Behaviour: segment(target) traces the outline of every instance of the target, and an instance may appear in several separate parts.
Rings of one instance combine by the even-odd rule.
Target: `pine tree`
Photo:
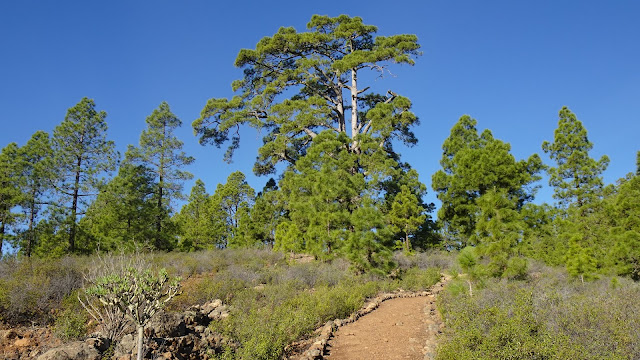
[[[276,234],[276,248],[294,248],[322,259],[329,259],[339,255],[349,258],[356,269],[364,271],[388,270],[393,242],[392,232],[388,228],[385,209],[392,207],[386,201],[385,196],[388,192],[385,185],[401,171],[394,160],[389,158],[376,142],[363,138],[360,144],[362,151],[359,155],[349,151],[350,139],[344,134],[336,134],[330,131],[324,131],[316,137],[304,156],[297,161],[295,168],[286,172],[280,183],[285,210],[288,218],[278,226],[279,234],[290,236],[284,237]]]
[[[69,228],[68,249],[71,253],[77,250],[75,242],[78,230],[77,222],[79,216],[83,214],[86,206],[96,194],[101,181],[100,176],[115,169],[118,156],[114,149],[114,143],[106,138],[107,127],[106,119],[106,112],[96,110],[94,101],[85,97],[76,105],[69,109],[63,122],[54,129],[53,138],[53,149],[57,172],[59,176],[56,190],[62,199],[61,204],[67,211],[67,218]]]
[[[471,240],[477,244],[479,254],[488,258],[489,262],[487,266],[489,274],[496,277],[504,276],[513,277],[522,276],[526,270],[526,262],[523,269],[521,262],[514,260],[516,253],[516,247],[522,240],[523,225],[514,200],[510,199],[506,191],[493,188],[480,197],[477,202],[480,210],[476,226],[476,230]]]
[[[259,243],[273,246],[275,243],[275,235],[277,227],[283,218],[284,214],[284,209],[283,202],[281,198],[281,192],[276,184],[275,180],[271,178],[264,187],[263,190],[256,195],[255,203],[251,209],[247,224],[243,226],[248,229],[245,235],[248,239],[247,242]]]
[[[241,171],[237,171],[230,174],[225,184],[219,184],[211,199],[211,210],[214,217],[214,221],[217,221],[217,231],[220,246],[242,247],[246,239],[242,239],[241,229],[240,227],[243,218],[248,216],[251,207],[254,201],[255,195],[255,191],[246,181],[245,175]]]
[[[16,143],[10,143],[0,151],[0,256],[2,253],[2,248],[5,241],[9,239],[9,226],[15,222],[17,214],[13,212],[14,208],[21,202],[21,194],[18,181],[19,163],[19,149]]]
[[[559,112],[558,127],[555,131],[553,144],[546,141],[542,144],[543,151],[549,154],[550,157],[558,166],[549,168],[550,179],[549,184],[554,187],[554,197],[564,206],[578,206],[584,215],[587,209],[582,207],[592,202],[598,197],[603,185],[601,173],[608,167],[609,159],[605,154],[597,161],[589,156],[589,151],[593,148],[593,144],[588,140],[587,132],[583,125],[565,105]]]
[[[23,197],[21,206],[25,214],[26,226],[26,230],[20,234],[20,247],[22,252],[29,258],[37,242],[35,229],[42,211],[43,206],[49,202],[47,196],[52,187],[56,169],[54,168],[53,155],[49,134],[43,131],[36,131],[24,147],[20,148],[22,164],[20,168],[21,189]]]
[[[180,240],[179,246],[182,251],[193,251],[211,247],[215,245],[214,241],[216,236],[214,229],[213,218],[211,212],[211,201],[210,196],[206,191],[205,185],[203,181],[198,179],[192,189],[187,203],[182,208],[179,214],[176,215],[176,219],[181,229]]]
[[[335,135],[328,130],[319,134],[313,141],[313,145],[308,149],[307,154],[298,161],[294,170],[286,172],[281,182],[281,186],[289,219],[304,236],[295,240],[304,244],[300,247],[306,252],[320,258],[333,257],[338,249],[343,246],[349,230],[352,226],[351,221],[352,214],[361,204],[366,188],[366,181],[360,172],[351,172],[357,165],[358,156],[348,151],[349,139],[345,134]],[[276,242],[283,241],[290,242],[295,239],[276,239]]]
[[[570,239],[568,252],[566,257],[567,271],[573,276],[577,277],[579,276],[582,282],[596,278],[595,271],[596,273],[596,260],[590,247],[585,247],[581,245],[584,242],[581,238],[581,234],[573,234]]]
[[[619,186],[618,191],[610,205],[608,216],[612,221],[608,230],[608,236],[614,239],[614,245],[609,249],[610,264],[618,275],[629,276],[635,280],[640,280],[640,176],[636,175],[622,182]]]
[[[423,213],[424,209],[416,195],[411,191],[407,185],[401,185],[401,191],[395,196],[391,206],[391,210],[388,215],[393,231],[399,231],[403,232],[405,236],[404,243],[404,248],[405,252],[410,252],[411,248],[410,235],[415,233],[426,220],[426,215]]]
[[[343,15],[333,18],[315,15],[307,25],[308,32],[298,32],[290,27],[281,27],[273,37],[265,37],[252,49],[241,49],[235,62],[236,66],[244,69],[244,78],[233,82],[233,88],[238,94],[231,99],[210,99],[201,113],[201,117],[193,122],[194,131],[200,135],[201,144],[211,143],[219,147],[226,142],[230,143],[225,159],[229,160],[233,152],[239,145],[240,137],[237,129],[244,124],[267,131],[254,170],[258,174],[275,173],[275,165],[282,162],[292,165],[305,153],[311,142],[321,131],[328,130],[346,135],[350,138],[348,151],[358,153],[362,152],[360,136],[374,136],[391,151],[391,139],[399,140],[407,144],[414,144],[416,140],[409,128],[418,122],[416,116],[410,112],[411,102],[407,99],[389,91],[386,96],[370,92],[370,86],[363,86],[364,75],[373,70],[383,75],[390,64],[414,64],[414,57],[420,54],[416,35],[375,36],[378,28],[363,23],[362,18]]]
[[[171,111],[169,105],[163,101],[146,119],[147,128],[141,134],[138,148],[129,146],[128,154],[133,162],[148,168],[153,172],[156,182],[155,200],[156,204],[156,218],[155,222],[156,230],[154,237],[154,245],[156,249],[168,249],[172,247],[170,234],[166,231],[168,214],[166,209],[170,209],[171,200],[175,198],[181,198],[182,182],[191,179],[194,175],[182,169],[194,161],[193,157],[188,156],[182,151],[183,143],[174,134],[175,129],[181,126],[182,122]]]
[[[157,211],[154,199],[156,189],[153,174],[149,169],[141,165],[134,165],[126,158],[121,165],[117,176],[104,186],[96,199],[86,211],[86,216],[80,221],[87,232],[85,241],[88,247],[99,249],[103,251],[133,251],[137,249],[154,249],[154,244],[150,242],[155,234],[154,224],[157,218]]]
[[[443,153],[441,161],[442,168],[432,176],[432,185],[443,205],[438,212],[438,218],[443,224],[446,231],[453,241],[450,246],[464,247],[475,230],[479,211],[477,200],[492,189],[505,193],[508,198],[515,203],[518,210],[526,203],[532,199],[536,189],[530,185],[541,178],[537,175],[543,167],[539,157],[535,153],[526,160],[517,161],[510,153],[510,145],[494,138],[489,129],[478,135],[475,119],[465,115],[454,125],[449,136],[443,144]]]

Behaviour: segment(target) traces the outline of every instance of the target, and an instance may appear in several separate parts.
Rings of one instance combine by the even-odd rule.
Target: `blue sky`
[[[261,37],[273,35],[280,26],[293,26],[301,32],[312,14],[361,16],[365,23],[378,26],[380,35],[417,34],[423,53],[415,65],[393,68],[394,76],[379,80],[379,86],[411,98],[422,124],[415,129],[420,144],[413,148],[398,147],[404,159],[420,172],[421,180],[430,186],[431,174],[438,170],[442,143],[459,117],[466,113],[477,119],[479,129],[491,128],[495,137],[512,144],[512,153],[520,159],[538,152],[549,165],[549,159],[541,153],[541,142],[553,139],[559,109],[567,104],[584,124],[594,145],[593,158],[606,154],[612,159],[604,179],[609,184],[635,169],[635,154],[640,148],[640,20],[640,2],[630,0],[602,1],[574,0],[552,1],[336,1],[240,1],[220,3],[211,1],[26,1],[0,1],[0,112],[0,147],[14,141],[23,145],[36,130],[52,131],[63,119],[67,110],[85,96],[95,99],[97,108],[108,112],[109,136],[123,153],[129,143],[136,145],[146,117],[164,100],[185,124],[178,132],[188,154],[197,158],[189,170],[205,182],[210,192],[234,170],[243,170],[253,188],[260,189],[269,178],[256,178],[250,173],[262,135],[247,130],[232,164],[222,162],[224,149],[199,146],[190,126],[210,97],[231,97],[231,82],[243,74],[232,65],[240,48],[253,48]],[[538,201],[551,201],[549,188],[542,188]],[[438,202],[431,188],[425,200]],[[188,182],[185,187],[187,194],[193,182]]]

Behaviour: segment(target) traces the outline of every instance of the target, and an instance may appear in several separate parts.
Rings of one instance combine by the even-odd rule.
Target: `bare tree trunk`
[[[161,233],[162,229],[162,206],[163,190],[162,183],[163,179],[160,175],[159,182],[158,195],[157,210],[158,210],[156,222],[157,237],[156,240],[156,246],[158,246],[160,242]]]
[[[409,233],[407,232],[405,232],[405,251],[408,252],[410,251],[410,244]]]
[[[78,156],[77,162],[77,166],[75,174],[75,178],[73,192],[72,208],[71,209],[72,212],[71,217],[72,222],[70,231],[69,242],[69,249],[71,253],[75,252],[75,242],[77,229],[76,228],[76,222],[78,202],[79,194],[80,172],[80,167],[82,162],[82,158]]]
[[[353,141],[352,144],[352,150],[357,153],[359,153],[359,144],[355,139],[358,133],[358,104],[357,100],[358,96],[357,79],[357,72],[354,68],[351,71],[351,84],[350,88],[351,94],[351,137]]]
[[[32,194],[32,196],[29,223],[27,237],[28,235],[26,251],[26,257],[30,257],[33,246],[34,239],[33,228],[34,221],[35,217],[35,200],[34,202],[35,196],[35,188]]]
[[[5,223],[4,219],[1,219],[0,232],[0,257],[2,254],[2,250],[5,233]]]

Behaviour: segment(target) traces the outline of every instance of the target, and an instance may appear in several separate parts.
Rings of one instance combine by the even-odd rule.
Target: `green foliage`
[[[154,201],[155,185],[153,177],[148,168],[141,165],[133,165],[126,159],[121,165],[117,176],[104,186],[96,199],[86,211],[86,215],[80,222],[81,227],[86,230],[86,241],[90,244],[92,249],[104,251],[132,251],[136,249],[154,249],[154,243],[152,243],[155,233],[154,223],[158,215],[156,205]]]
[[[92,196],[102,183],[101,175],[114,170],[118,156],[113,142],[108,140],[106,136],[107,128],[106,119],[106,112],[96,110],[94,101],[85,97],[76,105],[69,109],[63,122],[54,129],[52,142],[56,172],[58,176],[56,189],[60,199],[60,204],[64,210],[64,226],[68,228],[68,251],[86,250],[88,249],[76,249],[76,239],[78,232],[78,216],[84,212]]]
[[[53,329],[56,336],[64,341],[75,340],[82,340],[87,334],[87,329],[88,317],[86,313],[79,304],[76,294],[77,294],[77,290],[72,293],[63,300],[61,312],[56,315],[55,323]]]
[[[255,198],[255,191],[246,181],[245,175],[241,171],[237,171],[230,174],[225,184],[218,184],[216,190],[211,198],[210,209],[214,223],[214,238],[217,239],[217,245],[223,247],[247,247],[253,245],[256,239],[252,239],[249,235],[248,227],[250,222],[250,210]]]
[[[618,275],[629,276],[635,280],[640,280],[640,176],[636,175],[628,180],[621,183],[618,189],[618,193],[612,200],[610,204],[610,211],[609,215],[613,225],[609,228],[609,234],[614,240],[614,244],[609,254],[610,264]]]
[[[507,274],[522,273],[522,261],[511,260],[516,254],[516,246],[522,241],[521,236],[523,226],[514,201],[508,198],[508,194],[503,190],[491,189],[477,200],[480,211],[476,225],[476,231],[472,238],[477,245],[479,254],[488,259],[487,272],[494,277],[499,277]],[[518,269],[509,269],[509,264],[515,265]]]
[[[284,215],[284,209],[281,193],[278,188],[274,179],[272,177],[267,183],[261,192],[257,194],[254,204],[250,211],[250,216],[242,218],[241,225],[244,237],[258,244],[275,245],[276,230]]]
[[[426,221],[426,216],[418,198],[406,185],[401,185],[401,191],[395,196],[391,206],[391,210],[389,213],[389,220],[392,226],[392,230],[397,232],[399,231],[405,233],[404,250],[408,252],[411,251],[411,245],[409,236],[417,231],[421,225]]]
[[[542,144],[543,150],[557,163],[556,167],[549,168],[549,184],[554,187],[554,198],[560,201],[561,205],[568,206],[572,205],[581,208],[594,200],[599,194],[603,185],[601,174],[608,165],[609,159],[605,154],[597,161],[589,156],[588,152],[593,148],[593,144],[588,140],[586,130],[576,116],[566,106],[560,109],[558,127],[554,133],[554,140],[552,144],[546,141]]]
[[[274,36],[262,38],[254,49],[242,49],[238,55],[235,65],[244,69],[244,78],[233,82],[232,87],[238,94],[231,99],[210,99],[201,113],[201,117],[193,122],[194,131],[200,136],[200,144],[212,143],[217,146],[230,142],[225,159],[230,160],[232,153],[239,145],[240,138],[237,129],[244,124],[268,131],[253,171],[259,174],[273,173],[278,162],[293,164],[305,153],[312,139],[325,130],[346,134],[349,128],[351,140],[350,151],[360,152],[359,136],[378,134],[381,143],[390,146],[390,139],[395,138],[410,144],[415,143],[415,138],[408,128],[418,120],[409,110],[409,100],[389,92],[389,97],[371,93],[358,83],[358,75],[368,70],[384,70],[388,63],[412,64],[419,48],[416,35],[375,36],[377,27],[363,24],[362,18],[343,15],[333,18],[315,15],[307,25],[309,31],[300,33],[290,27],[281,27]],[[278,95],[291,94],[289,99]]]
[[[0,154],[0,255],[4,242],[9,239],[9,228],[15,221],[17,214],[12,211],[20,202],[20,190],[19,185],[16,181],[18,172],[17,164],[19,164],[18,160],[18,147],[16,143],[11,143],[3,148]]]
[[[178,247],[183,251],[192,251],[199,250],[211,247],[216,244],[214,241],[216,235],[214,229],[214,220],[212,214],[211,202],[210,197],[206,191],[204,182],[198,179],[192,189],[189,198],[188,203],[182,207],[180,213],[176,215],[176,221],[180,229],[180,240]]]
[[[568,272],[573,276],[580,276],[581,281],[593,279],[595,276],[594,274],[596,270],[596,261],[593,255],[591,248],[581,246],[581,237],[578,233],[571,236],[569,243],[569,248],[566,261]]]
[[[171,199],[181,198],[182,182],[193,177],[191,173],[184,171],[183,167],[192,163],[194,158],[186,155],[182,150],[183,144],[174,134],[175,130],[183,124],[171,111],[169,105],[164,101],[146,119],[147,128],[140,135],[139,147],[128,146],[127,156],[133,164],[141,165],[152,173],[155,182],[154,200],[156,204],[155,219],[154,249],[169,250],[175,246],[171,231],[174,227],[170,223],[170,217]]]
[[[42,214],[43,206],[51,195],[52,185],[56,175],[53,160],[53,154],[49,134],[43,131],[36,131],[24,147],[20,148],[20,166],[19,176],[22,195],[21,207],[24,213],[24,217],[22,222],[26,228],[18,234],[17,244],[21,252],[29,258],[37,245],[38,235],[36,229],[37,224]]]
[[[476,253],[476,247],[468,246],[461,250],[458,256],[457,260],[461,267],[463,271],[464,271],[468,274],[474,274],[476,270],[475,268],[479,261],[478,255]]]
[[[640,290],[638,284],[627,281],[617,288],[612,288],[606,279],[581,285],[569,280],[563,272],[546,268],[533,281],[487,281],[486,288],[475,291],[473,297],[468,296],[463,282],[452,282],[438,298],[438,303],[446,325],[445,335],[438,349],[437,359],[634,359],[640,355],[640,347],[637,341],[637,327],[640,322],[637,302],[633,300]]]
[[[538,174],[543,167],[540,158],[534,154],[526,160],[517,161],[510,153],[511,145],[494,138],[490,130],[485,130],[479,136],[476,127],[476,120],[465,115],[452,127],[450,136],[443,142],[442,168],[432,176],[432,185],[443,205],[438,212],[438,218],[443,224],[445,230],[451,239],[447,245],[461,248],[469,244],[469,240],[476,231],[476,225],[480,211],[478,199],[491,190],[501,193],[514,203],[515,208],[519,209],[525,203],[533,198],[533,191],[527,186],[540,179]]]

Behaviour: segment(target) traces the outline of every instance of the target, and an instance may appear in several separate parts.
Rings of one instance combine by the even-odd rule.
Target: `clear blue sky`
[[[280,26],[293,26],[301,32],[312,14],[359,16],[379,29],[379,34],[416,33],[424,53],[415,66],[393,69],[396,76],[383,79],[380,86],[410,98],[422,124],[415,130],[420,142],[415,148],[397,148],[418,171],[423,182],[430,186],[431,175],[438,169],[442,143],[461,114],[468,114],[477,119],[479,129],[490,128],[496,137],[511,144],[514,155],[521,159],[538,152],[548,164],[548,158],[541,153],[541,142],[552,139],[559,109],[567,104],[584,123],[595,146],[591,156],[606,154],[612,159],[604,178],[609,184],[635,169],[635,155],[640,145],[640,2],[632,0],[600,1],[577,0],[483,1],[251,1],[119,1],[1,1],[0,11],[0,148],[13,141],[23,145],[36,130],[50,131],[63,120],[66,110],[85,96],[95,99],[97,108],[108,112],[109,135],[122,153],[129,143],[137,144],[145,119],[164,99],[184,123],[178,134],[185,144],[185,150],[197,160],[188,170],[205,182],[210,192],[234,170],[243,170],[253,187],[260,190],[268,178],[254,178],[251,170],[261,135],[247,131],[232,165],[222,162],[224,149],[199,146],[190,126],[209,98],[232,96],[230,82],[241,77],[241,71],[232,65],[240,48],[253,48],[260,37],[273,35]],[[538,199],[550,201],[550,191],[543,188]],[[426,200],[438,203],[431,188]],[[185,185],[187,194],[193,182]]]

